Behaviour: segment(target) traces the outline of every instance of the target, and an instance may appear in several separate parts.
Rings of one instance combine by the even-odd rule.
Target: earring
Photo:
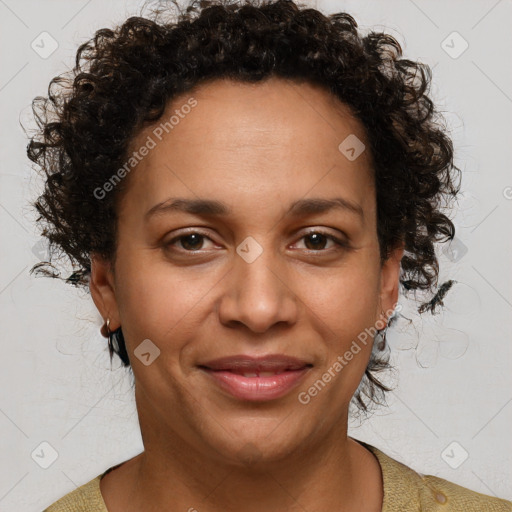
[[[107,316],[107,319],[103,326],[101,327],[100,331],[102,335],[106,338],[108,338],[108,342],[109,352],[113,354],[113,343],[112,339],[114,334],[110,329],[110,320]]]
[[[113,342],[113,340],[114,332],[110,331],[110,319],[107,317],[106,323],[103,325],[102,330],[102,334],[106,337],[108,338],[108,343],[109,353],[112,354],[114,353]]]
[[[110,331],[109,327],[110,323],[110,319],[108,317],[106,321],[100,329],[100,333],[101,333],[103,337],[108,338],[110,335]]]
[[[106,321],[103,325],[100,330],[102,335],[108,339],[108,347],[110,356],[112,361],[113,354],[116,353],[121,359],[124,365],[125,366],[129,366],[130,362],[126,348],[124,338],[120,327],[114,331],[110,331],[110,320],[108,316]]]

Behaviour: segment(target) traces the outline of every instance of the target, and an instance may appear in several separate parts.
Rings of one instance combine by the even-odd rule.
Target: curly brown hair
[[[49,241],[50,261],[38,263],[30,271],[53,277],[60,277],[51,262],[56,250],[63,251],[76,270],[65,280],[75,285],[88,287],[91,253],[97,253],[113,263],[116,250],[117,205],[124,189],[122,184],[100,201],[94,193],[129,158],[130,142],[148,124],[159,120],[170,100],[210,79],[225,78],[254,83],[273,76],[319,84],[348,106],[364,125],[374,161],[377,209],[377,231],[382,263],[397,244],[404,243],[400,280],[401,292],[433,291],[437,284],[439,267],[433,244],[454,239],[454,225],[441,209],[460,192],[460,183],[456,184],[452,145],[443,119],[428,96],[432,74],[428,65],[402,58],[402,48],[395,38],[380,31],[361,35],[353,17],[345,12],[327,15],[291,0],[191,0],[185,9],[173,1],[177,17],[162,23],[157,17],[173,9],[156,9],[154,18],[132,16],[114,29],[103,28],[78,48],[74,70],[51,79],[47,97],[36,96],[31,104],[39,129],[27,146],[27,156],[41,168],[45,179],[44,191],[33,204],[45,225],[42,234]],[[389,367],[387,358],[373,355],[354,398],[360,409],[368,410],[363,395],[376,403],[389,390],[373,373]],[[125,366],[131,366],[120,327],[116,332],[116,351]],[[109,345],[111,362],[114,349]]]

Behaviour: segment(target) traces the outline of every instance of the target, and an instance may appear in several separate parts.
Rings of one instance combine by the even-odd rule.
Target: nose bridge
[[[279,321],[294,322],[296,313],[296,299],[289,286],[277,253],[269,244],[272,237],[267,237],[265,247],[253,238],[249,236],[237,247],[226,293],[222,300],[220,310],[221,320],[225,322],[236,321],[246,324],[251,330],[263,332]]]

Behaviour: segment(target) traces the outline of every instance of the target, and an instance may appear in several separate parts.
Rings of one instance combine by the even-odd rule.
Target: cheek
[[[353,335],[357,336],[360,330],[373,324],[378,305],[379,295],[379,284],[380,274],[373,263],[363,261],[364,255],[360,254],[359,261],[347,262],[347,265],[333,272],[326,273],[323,277],[306,278],[300,286],[301,297],[309,307],[339,339],[340,342]]]
[[[381,275],[376,271],[372,271],[373,266],[362,266],[354,265],[330,276],[324,282],[324,287],[315,287],[308,293],[306,303],[313,313],[310,317],[318,320],[316,330],[320,332],[324,338],[326,351],[323,363],[324,381],[332,382],[331,392],[336,394],[341,393],[340,400],[348,399],[357,387],[364,373],[372,350],[374,330],[376,320],[375,313],[378,307],[378,279]]]
[[[186,272],[183,268],[173,267],[164,261],[158,261],[154,253],[144,255],[144,251],[134,251],[129,254],[120,254],[116,269],[118,285],[116,292],[123,330],[127,343],[137,344],[137,340],[152,339],[159,346],[171,339],[177,341],[176,329],[180,329],[180,337],[191,323],[199,323],[202,318],[197,318],[204,308],[203,301],[212,287],[211,276],[207,274]]]

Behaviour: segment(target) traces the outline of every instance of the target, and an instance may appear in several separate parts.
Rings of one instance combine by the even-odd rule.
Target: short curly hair
[[[437,286],[439,266],[433,244],[454,239],[455,226],[441,210],[461,189],[454,172],[461,172],[453,163],[453,147],[444,121],[429,97],[431,70],[427,65],[402,58],[402,48],[394,37],[379,31],[362,35],[354,18],[345,12],[327,15],[291,0],[190,0],[185,8],[174,0],[172,5],[154,10],[155,17],[132,16],[114,29],[102,28],[92,38],[78,47],[74,70],[51,79],[47,97],[36,96],[31,104],[39,129],[27,146],[27,156],[43,170],[46,188],[33,204],[39,214],[37,222],[45,222],[42,234],[49,242],[50,255],[61,250],[78,268],[65,280],[77,286],[89,286],[90,254],[97,253],[113,263],[116,250],[117,206],[123,191],[123,183],[100,201],[94,193],[129,157],[130,143],[145,126],[158,120],[171,99],[207,81],[222,78],[255,83],[273,76],[289,80],[319,84],[349,107],[364,126],[374,162],[377,210],[377,233],[382,263],[398,244],[404,244],[400,281],[402,292],[429,291]],[[389,367],[388,360],[373,355],[354,398],[359,408],[367,411],[367,398],[376,403],[389,389],[373,373]],[[126,366],[131,366],[120,327],[115,350]],[[59,277],[50,259],[30,269],[48,276]],[[177,7],[176,18],[162,22],[157,18]],[[114,349],[109,345],[111,362]]]

